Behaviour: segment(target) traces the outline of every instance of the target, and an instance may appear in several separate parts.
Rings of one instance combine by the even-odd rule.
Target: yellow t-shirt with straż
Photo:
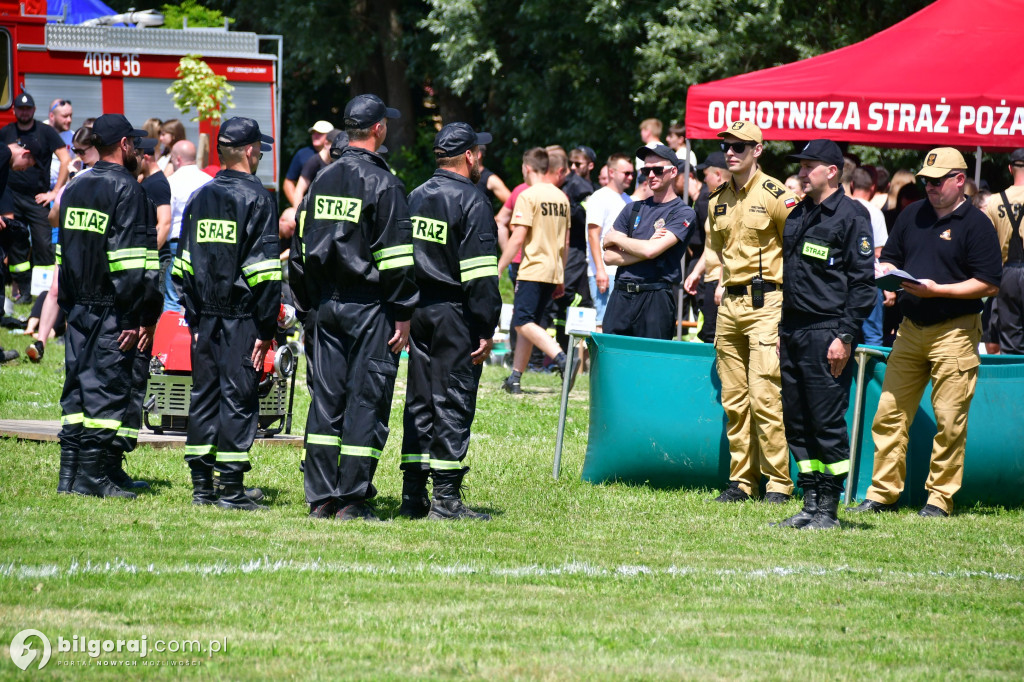
[[[510,223],[512,229],[528,229],[522,250],[523,255],[517,276],[518,280],[547,283],[560,284],[564,282],[564,270],[563,255],[570,223],[570,207],[568,199],[562,191],[550,183],[537,183],[522,192],[516,201]]]
[[[1004,190],[1011,207],[1006,207],[999,193],[994,193],[990,196],[985,209],[986,214],[995,226],[1000,243],[1003,263],[1007,262],[1010,238],[1013,230],[1010,212],[1015,216],[1024,216],[1024,186],[1012,186]],[[1020,233],[1024,238],[1024,219],[1022,219]]]

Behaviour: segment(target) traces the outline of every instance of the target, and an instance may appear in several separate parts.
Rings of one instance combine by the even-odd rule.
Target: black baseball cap
[[[104,147],[118,143],[123,138],[139,138],[148,136],[147,131],[134,128],[123,114],[104,114],[96,118],[92,126],[93,132],[97,139],[97,146]]]
[[[13,106],[16,107],[30,107],[34,108],[35,106],[34,100],[30,94],[23,92],[22,91],[15,99]]]
[[[260,133],[258,122],[253,119],[245,117],[233,117],[222,123],[217,138],[218,144],[227,147],[239,147],[260,142],[261,151],[270,151],[274,139],[270,136]]]
[[[342,152],[349,144],[349,139],[348,134],[343,131],[338,131],[338,133],[332,140],[329,154],[332,159],[336,159],[340,157]]]
[[[828,165],[835,166],[841,170],[843,169],[845,163],[842,151],[836,143],[827,139],[818,139],[809,141],[800,152],[796,154],[791,154],[787,158],[791,160],[813,160],[820,161]]]
[[[135,148],[142,151],[146,154],[152,155],[159,143],[157,138],[147,137],[140,137],[135,140]]]
[[[1024,166],[1024,148],[1020,148],[1013,151],[1010,155],[1009,160],[1011,165],[1018,166]]]
[[[704,170],[710,167],[725,169],[728,168],[724,152],[718,151],[709,154],[704,161],[704,162],[695,166],[695,170]]]
[[[572,151],[577,151],[581,152],[589,159],[591,163],[596,163],[596,153],[591,147],[584,145],[580,145]]]
[[[20,136],[16,143],[30,152],[37,163],[43,156],[41,144],[35,134],[27,134]]]
[[[355,97],[347,103],[344,112],[344,124],[346,128],[359,130],[366,129],[385,118],[392,119],[398,119],[401,115],[397,109],[387,107],[378,96],[371,94],[363,94]]]
[[[446,125],[438,132],[434,139],[433,150],[437,157],[451,157],[462,153],[478,145],[490,144],[493,138],[490,134],[485,132],[477,133],[468,123],[460,122],[454,122]]]
[[[641,146],[636,151],[635,156],[646,162],[647,157],[653,155],[669,161],[676,167],[680,167],[681,163],[675,153],[667,145],[659,144],[654,147]]]

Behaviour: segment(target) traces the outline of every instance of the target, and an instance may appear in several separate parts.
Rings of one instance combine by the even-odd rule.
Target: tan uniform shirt
[[[1009,212],[998,193],[993,193],[989,198],[985,211],[986,214],[995,226],[1000,243],[1003,263],[1007,262],[1009,244],[1012,228]],[[1024,216],[1024,186],[1011,186],[1005,190],[1006,195],[1009,200],[1014,216]],[[1024,237],[1024,220],[1022,220],[1022,237]]]
[[[704,282],[718,281],[720,274],[718,270],[721,264],[716,251],[710,248],[705,248],[704,254],[705,260],[705,267]],[[705,223],[704,229],[706,236],[710,231],[710,218]]]
[[[748,284],[759,271],[759,251],[761,275],[767,281],[781,284],[783,275],[783,233],[787,216],[799,200],[778,180],[767,175],[758,169],[745,186],[735,189],[733,180],[726,183],[709,198],[709,232],[707,238],[707,249],[722,252],[724,269],[721,284],[727,286]]]
[[[523,255],[516,279],[527,281],[560,284],[564,282],[563,253],[570,222],[570,207],[568,199],[562,191],[550,183],[537,183],[522,192],[516,201],[510,223],[513,227],[519,225],[529,228],[522,250]]]

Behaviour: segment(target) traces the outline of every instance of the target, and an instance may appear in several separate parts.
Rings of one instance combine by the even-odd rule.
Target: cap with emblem
[[[13,107],[30,107],[34,108],[35,106],[34,100],[30,94],[23,92],[22,91],[15,99]]]
[[[383,119],[398,119],[401,115],[397,109],[387,107],[378,96],[371,94],[363,94],[355,97],[346,104],[344,115],[344,124],[346,128],[361,130],[369,128]]]
[[[245,117],[234,117],[222,123],[217,138],[218,144],[227,147],[241,147],[249,144],[260,143],[261,151],[270,151],[274,139],[270,136],[261,134],[258,123],[253,119]]]
[[[799,153],[788,155],[787,159],[794,160],[806,160],[819,161],[831,166],[835,166],[841,170],[844,166],[844,158],[841,150],[837,144],[831,140],[825,139],[816,139],[807,143]]]
[[[19,137],[17,144],[29,151],[35,160],[43,158],[42,148],[35,134],[27,134]]]
[[[751,141],[759,144],[763,143],[763,137],[761,129],[753,123],[746,121],[735,121],[726,128],[717,134],[717,136],[723,138],[727,136],[731,136],[741,140]]]
[[[147,131],[134,128],[123,114],[104,114],[95,119],[93,126],[93,133],[97,139],[97,146],[104,147],[116,144],[123,138],[138,138],[147,136]]]
[[[711,167],[726,169],[728,168],[724,152],[711,152],[704,161],[704,162],[695,166],[696,170],[704,170]]]
[[[1009,158],[1010,164],[1016,167],[1024,167],[1024,148],[1020,148],[1015,150],[1011,153]]]
[[[322,134],[326,134],[334,130],[334,126],[329,122],[325,120],[318,120],[313,126],[308,129],[309,134],[314,132]]]
[[[653,147],[641,146],[636,151],[635,156],[646,162],[647,157],[654,156],[670,161],[673,165],[678,167],[680,164],[680,160],[670,148],[663,144],[659,144]]]
[[[484,145],[492,143],[492,136],[485,132],[477,133],[469,124],[462,122],[454,122],[446,125],[436,134],[433,144],[434,154],[438,157],[451,157],[456,156],[478,145]]]
[[[933,149],[926,154],[924,166],[915,174],[920,177],[940,178],[955,170],[966,170],[968,166],[960,152],[951,147],[942,147]]]
[[[135,148],[144,152],[144,153],[152,156],[159,142],[157,138],[147,137],[140,137],[135,142]]]

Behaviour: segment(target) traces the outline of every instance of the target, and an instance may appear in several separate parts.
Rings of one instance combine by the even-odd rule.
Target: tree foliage
[[[194,107],[196,114],[191,121],[208,121],[216,125],[220,122],[222,114],[227,108],[234,108],[231,94],[235,87],[229,84],[225,76],[216,75],[210,67],[197,55],[189,55],[180,59],[177,69],[178,77],[166,91],[173,96],[174,105],[184,114],[189,114]]]
[[[164,16],[164,28],[179,29],[183,28],[186,20],[189,28],[211,27],[223,27],[225,23],[225,17],[220,11],[208,8],[200,4],[195,0],[185,0],[178,4],[164,4],[161,8],[161,12]],[[228,19],[229,24],[234,20]]]

